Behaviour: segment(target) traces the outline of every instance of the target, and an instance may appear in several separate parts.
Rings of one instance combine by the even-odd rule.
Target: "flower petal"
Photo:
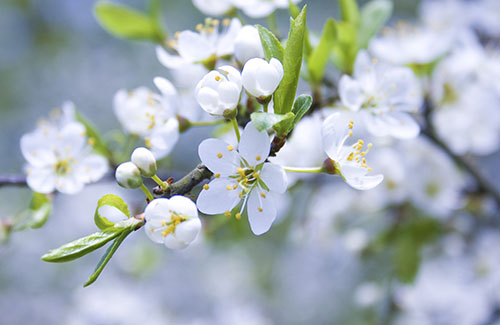
[[[79,192],[83,189],[84,185],[84,183],[78,180],[75,174],[70,173],[63,176],[56,177],[55,187],[59,192],[67,194],[75,194]]]
[[[190,199],[184,196],[180,195],[175,195],[169,199],[169,209],[181,215],[187,216],[190,219],[194,219],[198,218],[198,211],[194,202]]]
[[[237,169],[240,165],[240,158],[234,147],[221,140],[212,138],[204,140],[199,146],[198,153],[201,161],[207,168],[215,174],[219,174],[222,176],[229,176],[237,173]]]
[[[261,191],[259,188],[255,188],[250,194],[247,205],[247,209],[248,217],[250,225],[252,232],[256,235],[260,235],[268,231],[272,225],[276,217],[277,211],[274,203],[271,196],[267,193],[265,191]]]
[[[53,150],[51,150],[51,142],[39,132],[35,132],[26,134],[21,137],[20,144],[22,154],[29,164],[33,166],[37,166],[41,167],[43,166],[55,164],[57,160]]]
[[[188,245],[188,243],[186,243],[176,238],[174,234],[170,234],[166,236],[164,240],[164,245],[168,248],[177,250],[186,248]]]
[[[197,208],[203,213],[211,215],[216,214],[220,214],[233,209],[237,205],[240,200],[239,194],[240,192],[238,188],[234,189],[234,186],[238,184],[235,181],[225,178],[215,179],[208,184],[208,189],[203,189],[200,193],[197,200]]]
[[[346,182],[352,187],[358,190],[368,190],[372,189],[378,185],[383,181],[384,177],[381,173],[376,175],[351,178],[346,178]]]
[[[180,56],[176,55],[172,55],[166,51],[163,47],[157,45],[156,50],[156,54],[158,59],[161,64],[170,69],[178,69],[187,63],[185,59]]]
[[[46,166],[48,167],[36,168],[28,167],[27,180],[28,185],[33,191],[46,194],[53,192],[55,188],[55,172],[52,166]]]
[[[347,107],[353,111],[358,111],[363,103],[363,96],[361,88],[358,82],[347,75],[343,75],[339,82],[339,91],[341,100],[343,105]]]
[[[202,61],[207,58],[211,55],[215,53],[215,50],[210,42],[199,34],[191,31],[183,31],[179,34],[177,50],[182,58],[190,62],[195,62]]]
[[[280,194],[285,192],[287,188],[287,181],[286,174],[284,170],[281,166],[271,163],[264,163],[260,176],[260,178],[265,184],[269,189],[270,191],[275,192]]]
[[[175,230],[175,237],[179,240],[187,244],[190,243],[196,239],[201,229],[201,222],[199,218],[195,218],[183,222],[178,225]]]
[[[269,155],[270,149],[270,140],[269,136],[266,131],[258,131],[250,121],[246,126],[241,136],[239,147],[239,152],[242,157],[247,161],[250,166],[255,166],[262,163],[266,160]]]
[[[108,169],[108,163],[106,159],[101,155],[91,154],[81,160],[75,169],[75,174],[79,181],[86,183],[95,182],[104,176]]]
[[[160,126],[154,128],[152,133],[150,137],[151,146],[151,150],[154,155],[156,159],[162,158],[169,154],[172,150],[177,142],[179,138],[179,124],[177,118],[170,118],[166,123]]]
[[[323,122],[321,131],[323,143],[323,147],[326,153],[331,159],[335,160],[339,160],[339,154],[347,136],[349,131],[349,123],[345,115],[339,112],[336,112],[332,114]]]

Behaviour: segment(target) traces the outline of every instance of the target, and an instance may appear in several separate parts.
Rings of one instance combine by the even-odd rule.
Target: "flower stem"
[[[233,118],[232,121],[235,132],[237,139],[238,143],[240,140],[240,134],[238,124],[236,118]]]
[[[156,174],[151,177],[162,189],[164,192],[167,189],[168,185],[163,181],[162,181]]]
[[[154,200],[154,198],[150,191],[149,190],[143,183],[142,185],[141,183],[140,188],[144,193],[148,199],[150,201]]]
[[[219,120],[208,121],[190,122],[190,126],[194,127],[201,126],[209,126],[221,124],[225,122],[224,118]]]
[[[268,111],[269,102],[265,103],[263,105],[263,111],[267,113]]]
[[[294,167],[283,167],[284,170],[289,172],[304,173],[320,173],[324,171],[323,168],[324,167],[312,167],[308,168]]]

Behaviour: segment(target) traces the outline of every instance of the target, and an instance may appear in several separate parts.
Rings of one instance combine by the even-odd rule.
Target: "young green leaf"
[[[272,127],[276,124],[285,119],[285,115],[262,112],[255,112],[250,115],[252,123],[258,131],[264,131],[271,128]]]
[[[352,71],[354,63],[357,53],[357,32],[355,28],[351,23],[340,21],[336,22],[337,36],[337,40],[333,49],[332,59],[336,67],[344,73],[350,74]]]
[[[311,96],[307,95],[300,95],[295,101],[294,106],[292,111],[295,115],[292,128],[301,120],[303,116],[307,113],[311,106],[313,101]]]
[[[393,3],[389,0],[372,0],[364,5],[361,9],[361,21],[358,33],[358,48],[366,48],[371,38],[376,35],[385,24],[390,17],[392,13],[393,7]]]
[[[307,26],[305,30],[304,41],[304,54],[305,58],[307,58],[311,55],[312,51],[312,46],[309,39],[309,32],[307,28]],[[293,19],[296,19],[297,17],[300,13],[300,8],[293,1],[289,0],[289,10],[290,14]]]
[[[115,4],[105,1],[98,1],[94,9],[94,12],[97,19],[100,24],[106,31],[115,36],[120,38],[142,40],[148,40],[158,42],[163,42],[162,35],[159,35],[157,29],[158,27],[156,22],[150,16],[129,7],[122,5]]]
[[[100,198],[98,202],[97,207],[95,211],[94,219],[95,223],[99,229],[103,230],[110,227],[114,226],[114,223],[110,221],[104,217],[100,215],[99,209],[104,206],[111,206],[117,209],[121,212],[128,217],[130,217],[130,213],[127,205],[122,198],[116,195],[112,194],[107,194]]]
[[[52,200],[48,195],[36,192],[33,192],[32,199],[30,205],[30,218],[27,224],[30,228],[36,229],[42,227],[46,222],[52,211]]]
[[[95,269],[93,273],[84,285],[86,287],[95,282],[105,267],[116,251],[123,241],[131,232],[131,230],[126,230],[120,234],[108,248],[105,253],[100,260]]]
[[[79,258],[101,247],[121,234],[126,228],[110,228],[100,232],[97,232],[64,245],[56,249],[50,250],[48,254],[43,255],[41,259],[47,262],[67,262]]]
[[[264,27],[260,25],[256,25],[258,30],[261,41],[263,47],[265,58],[268,62],[272,57],[276,58],[281,61],[283,61],[284,50],[282,45],[273,33]]]
[[[323,78],[324,72],[337,38],[336,22],[333,18],[329,18],[325,24],[320,40],[317,47],[313,50],[307,61],[309,71],[311,80],[315,83],[321,82]]]
[[[112,159],[112,154],[110,150],[101,136],[99,132],[78,110],[75,110],[75,117],[77,121],[83,124],[86,130],[86,133],[89,139],[89,143],[92,145],[94,151],[110,160]]]
[[[348,22],[354,26],[358,26],[360,22],[360,15],[359,8],[357,4],[356,0],[339,0],[341,9],[341,17],[342,21]]]
[[[282,135],[286,135],[290,132],[293,127],[293,122],[295,118],[295,114],[291,112],[289,112],[285,114],[283,119],[279,122],[274,125],[273,128],[279,136]]]
[[[274,95],[274,109],[277,114],[284,114],[291,111],[295,96],[302,63],[304,48],[304,37],[306,25],[307,6],[304,7],[296,19],[291,19],[291,24],[283,60],[284,75],[280,85]]]

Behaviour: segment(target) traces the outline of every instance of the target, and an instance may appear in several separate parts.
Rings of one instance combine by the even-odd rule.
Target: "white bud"
[[[222,115],[227,110],[232,110],[238,105],[240,97],[242,86],[241,76],[240,72],[233,67],[229,66],[223,66],[215,70],[213,70],[204,76],[196,86],[195,95],[198,102],[204,110],[213,115]]]
[[[139,169],[143,177],[151,177],[155,175],[157,170],[156,160],[152,152],[146,148],[142,147],[138,147],[132,152],[131,159],[132,163],[136,165]]]
[[[146,208],[144,213],[146,222],[145,229],[147,236],[155,242],[164,244],[167,247],[173,249],[181,249],[185,248],[196,239],[201,229],[201,223],[198,215],[198,211],[194,202],[186,197],[177,195],[168,199],[162,198],[151,201]]]
[[[254,26],[246,25],[239,32],[235,40],[234,49],[234,53],[236,58],[239,62],[244,63],[249,60],[253,58],[260,58],[264,57],[264,53],[261,41],[258,30]]]
[[[116,180],[119,185],[126,188],[137,188],[143,184],[143,182],[139,168],[132,162],[126,162],[121,164],[116,168],[115,175]]]
[[[254,58],[246,62],[242,72],[242,81],[245,88],[250,94],[256,97],[265,97],[273,94],[283,77],[283,67],[280,61],[275,58],[272,58],[269,63],[265,60],[260,58]]]

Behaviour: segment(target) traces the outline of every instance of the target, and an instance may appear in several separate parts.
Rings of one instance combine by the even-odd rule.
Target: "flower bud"
[[[132,152],[131,159],[132,163],[136,165],[139,169],[143,177],[151,177],[155,175],[157,170],[156,160],[154,156],[151,151],[143,147],[138,147]]]
[[[240,72],[233,67],[229,66],[223,66],[215,70],[210,71],[196,86],[195,94],[197,101],[204,110],[213,115],[222,115],[225,110],[233,110],[239,103],[242,85]]]
[[[280,61],[275,58],[272,58],[269,63],[265,60],[260,58],[253,58],[246,63],[242,72],[242,80],[244,88],[252,95],[256,97],[265,97],[274,93],[283,78],[283,67]]]
[[[139,168],[132,162],[127,162],[120,164],[117,168],[115,172],[115,176],[117,183],[121,186],[125,188],[137,188],[143,184],[143,182]]]
[[[261,41],[258,30],[254,26],[246,25],[239,32],[235,40],[234,49],[234,54],[236,58],[239,62],[244,63],[253,58],[260,58],[264,57],[264,53]]]

